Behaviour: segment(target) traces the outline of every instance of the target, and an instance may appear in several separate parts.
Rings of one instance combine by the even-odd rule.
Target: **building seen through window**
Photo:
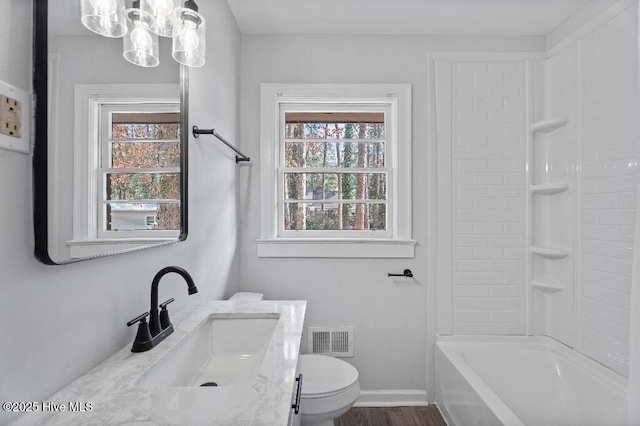
[[[284,199],[283,230],[387,230],[387,210],[388,172],[385,159],[385,112],[301,112],[285,112],[283,147],[284,159],[283,189]]]

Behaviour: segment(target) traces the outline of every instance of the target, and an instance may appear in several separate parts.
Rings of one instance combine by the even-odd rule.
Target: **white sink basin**
[[[197,387],[206,383],[210,386],[239,386],[251,384],[256,377],[280,315],[279,313],[260,313],[258,314],[212,314],[173,348],[163,356],[141,376],[135,385],[139,387]]]

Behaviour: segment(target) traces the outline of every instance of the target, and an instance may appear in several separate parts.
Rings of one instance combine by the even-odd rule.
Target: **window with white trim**
[[[411,238],[411,85],[299,85],[265,84],[261,86],[261,181],[261,236],[258,242],[258,255],[262,257],[413,257],[414,242]]]
[[[180,237],[180,165],[181,161],[180,92],[179,84],[133,84],[129,85],[77,85],[75,96],[74,182],[73,239],[66,242],[72,258],[91,256],[173,241]]]

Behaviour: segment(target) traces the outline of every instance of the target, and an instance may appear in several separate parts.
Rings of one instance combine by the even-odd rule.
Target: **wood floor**
[[[356,407],[352,408],[345,414],[335,419],[335,426],[446,426],[446,423],[436,405],[429,406],[407,407]]]

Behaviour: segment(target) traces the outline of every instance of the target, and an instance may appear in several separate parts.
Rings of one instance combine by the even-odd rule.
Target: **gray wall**
[[[237,238],[236,165],[227,149],[205,138],[190,141],[190,235],[185,243],[66,266],[43,266],[33,256],[31,156],[0,149],[0,236],[0,292],[0,339],[2,346],[0,353],[0,401],[41,401],[132,341],[136,330],[125,327],[128,320],[149,309],[149,291],[152,278],[159,269],[170,264],[183,266],[191,273],[201,292],[192,297],[220,299],[237,289],[238,263],[236,259]],[[191,71],[191,123],[203,127],[215,127],[232,141],[238,140],[239,124],[239,95],[240,35],[226,3],[221,0],[210,0],[199,5],[208,20],[207,66]],[[0,80],[27,91],[32,91],[31,37],[32,1],[4,0],[0,4]],[[178,309],[188,300],[185,285],[174,273],[164,279],[160,287],[160,299],[175,297],[174,311]],[[5,424],[12,417],[1,411],[0,423]]]
[[[259,234],[259,164],[253,164],[251,175],[240,174],[243,231],[240,245],[243,289],[264,292],[269,299],[296,298],[309,299],[305,327],[354,325],[354,358],[346,358],[359,370],[362,389],[370,391],[399,390],[432,390],[432,345],[435,338],[435,264],[430,246],[435,240],[434,192],[435,154],[426,123],[428,114],[427,53],[433,51],[544,51],[544,39],[532,37],[502,37],[354,36],[256,36],[244,35],[242,39],[242,138],[245,151],[254,156],[259,152],[259,83],[412,83],[413,198],[413,237],[417,242],[414,259],[285,259],[257,258],[255,241]],[[408,267],[416,274],[414,280],[393,280],[387,277],[387,272],[399,272]]]

